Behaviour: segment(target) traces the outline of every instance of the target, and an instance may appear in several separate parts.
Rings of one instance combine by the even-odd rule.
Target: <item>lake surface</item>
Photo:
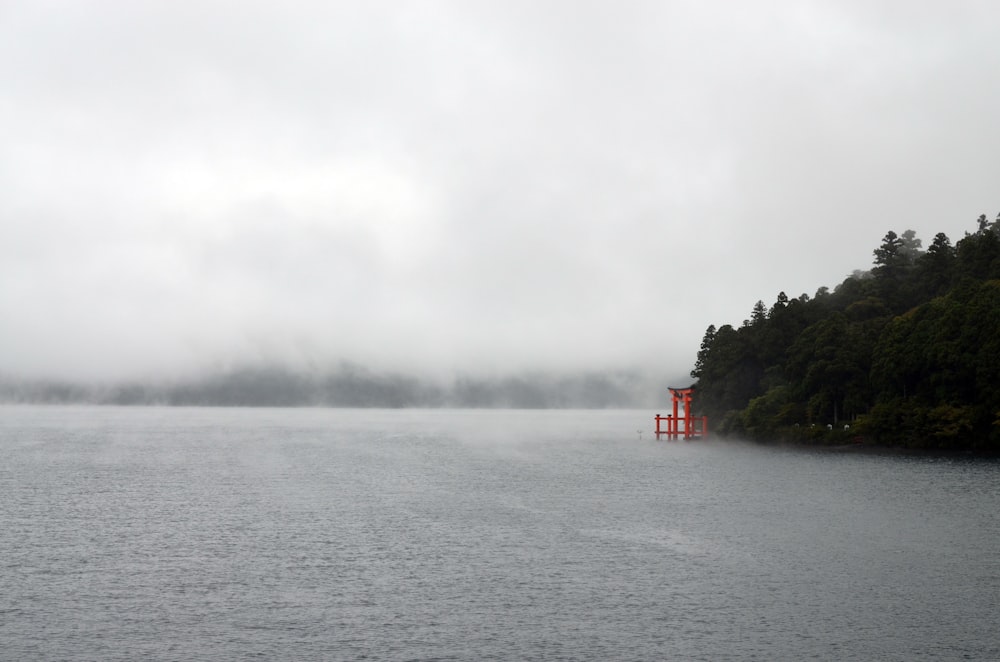
[[[1000,660],[1000,463],[985,460],[867,455],[768,448],[717,441],[669,442],[652,439],[653,411],[494,411],[32,407],[0,406],[0,660],[777,660]]]

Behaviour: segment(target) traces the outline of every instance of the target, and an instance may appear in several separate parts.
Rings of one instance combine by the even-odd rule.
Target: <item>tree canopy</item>
[[[697,404],[719,432],[764,440],[791,439],[820,442],[858,441],[902,446],[1000,453],[1000,215],[990,222],[984,214],[977,219],[976,229],[953,245],[945,234],[939,232],[925,251],[913,231],[888,232],[875,250],[872,270],[856,271],[832,291],[822,286],[813,297],[790,298],[781,291],[770,309],[759,300],[742,326],[708,326],[691,375],[699,380]]]

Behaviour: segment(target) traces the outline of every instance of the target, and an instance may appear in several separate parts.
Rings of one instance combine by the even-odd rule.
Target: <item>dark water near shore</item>
[[[773,449],[718,442],[656,442],[650,438],[653,412],[424,411],[2,407],[0,419],[0,659],[8,660],[340,660],[775,660],[841,660],[1000,659],[1000,462],[954,458],[875,456]]]

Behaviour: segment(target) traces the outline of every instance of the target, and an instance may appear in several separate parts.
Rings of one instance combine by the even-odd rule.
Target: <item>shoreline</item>
[[[838,442],[830,444],[783,440],[773,442],[746,440],[750,443],[765,446],[777,446],[800,450],[811,450],[830,453],[889,456],[901,456],[954,458],[958,457],[982,459],[1000,459],[1000,451],[977,451],[973,449],[918,448],[865,442]]]

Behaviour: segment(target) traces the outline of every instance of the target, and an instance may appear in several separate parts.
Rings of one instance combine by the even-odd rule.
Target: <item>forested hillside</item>
[[[925,448],[1000,452],[1000,214],[993,222],[981,215],[976,230],[955,243],[940,232],[925,250],[913,231],[887,233],[874,252],[874,266],[868,271],[857,271],[833,290],[822,287],[813,298],[805,294],[790,300],[783,291],[769,308],[758,300],[749,318],[736,328],[730,325],[707,328],[692,375],[697,378],[697,403],[719,432],[764,440],[792,439],[819,443],[852,441]]]

